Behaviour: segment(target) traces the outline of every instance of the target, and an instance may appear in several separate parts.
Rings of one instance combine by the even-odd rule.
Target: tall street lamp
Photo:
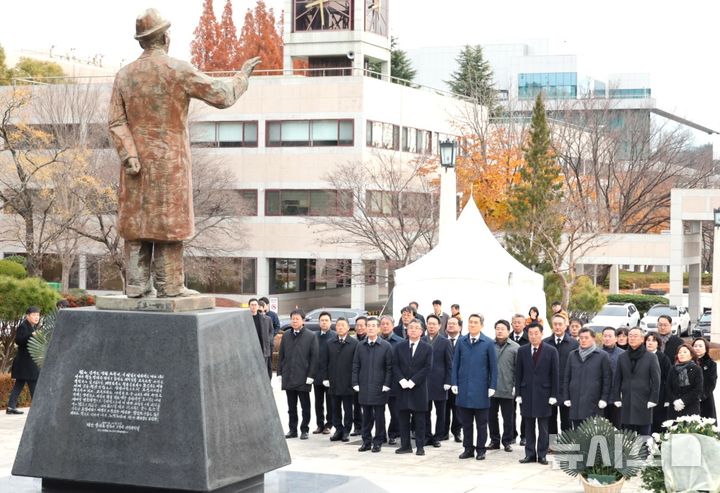
[[[714,210],[714,232],[713,255],[712,300],[711,325],[711,342],[720,343],[720,207]]]
[[[439,142],[440,158],[440,163],[446,172],[441,173],[440,182],[440,204],[439,227],[439,242],[441,245],[456,221],[456,184],[455,161],[457,153],[457,143],[453,140],[449,139]]]
[[[444,140],[439,143],[440,151],[440,164],[445,169],[446,173],[448,169],[455,167],[455,162],[457,151],[457,143],[449,139]]]

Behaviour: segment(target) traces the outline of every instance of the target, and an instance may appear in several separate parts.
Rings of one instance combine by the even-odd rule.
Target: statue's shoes
[[[198,291],[190,289],[186,287],[183,287],[179,293],[175,294],[171,294],[159,295],[159,297],[186,297],[198,295],[200,294]]]

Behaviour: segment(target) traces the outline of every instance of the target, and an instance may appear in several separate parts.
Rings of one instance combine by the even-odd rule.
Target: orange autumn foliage
[[[283,67],[283,44],[282,37],[275,19],[274,10],[266,7],[264,0],[258,0],[254,10],[248,9],[246,13],[239,40],[238,60],[240,64],[251,57],[260,56],[263,62],[255,69],[262,75],[274,75],[272,74],[262,74],[262,70],[272,70],[279,74]]]
[[[490,229],[495,230],[503,229],[511,218],[508,203],[510,189],[519,179],[519,170],[524,162],[522,146],[510,144],[506,129],[496,128],[490,132],[483,146],[482,140],[469,135],[461,139],[460,152],[456,162],[458,189],[463,194],[462,203],[466,203],[471,194]]]

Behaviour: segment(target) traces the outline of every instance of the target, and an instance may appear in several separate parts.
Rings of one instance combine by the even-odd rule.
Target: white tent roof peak
[[[507,252],[487,226],[474,200],[470,199],[442,242],[416,261],[394,272],[396,281],[393,299],[395,314],[412,299],[420,303],[420,312],[428,311],[434,298],[442,300],[445,309],[454,303],[460,304],[462,313],[483,313],[490,322],[501,318],[509,320],[515,312],[526,313],[531,306],[544,307],[543,276],[526,267]]]

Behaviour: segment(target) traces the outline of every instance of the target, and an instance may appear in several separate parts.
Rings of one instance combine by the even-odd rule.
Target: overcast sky
[[[609,0],[579,4],[571,0],[482,2],[475,0],[390,0],[391,33],[399,38],[400,48],[503,42],[521,42],[528,39],[548,39],[558,50],[555,54],[578,54],[581,67],[597,78],[606,78],[608,73],[641,72],[650,74],[653,93],[661,107],[716,130],[720,131],[720,105],[716,94],[720,76],[716,4],[706,0],[686,0],[682,2],[661,2],[645,0]],[[173,56],[188,59],[190,42],[202,8],[202,0],[19,0],[3,2],[0,14],[0,43],[11,53],[23,49],[47,50],[53,44],[60,53],[74,48],[78,56],[90,57],[98,53],[117,63],[134,59],[139,53],[139,47],[133,38],[135,17],[145,8],[154,6],[173,22],[171,52]],[[255,0],[233,0],[236,24],[239,32],[245,10],[255,5]],[[282,0],[266,0],[279,14],[286,2]],[[220,16],[225,0],[215,0],[215,13]]]

